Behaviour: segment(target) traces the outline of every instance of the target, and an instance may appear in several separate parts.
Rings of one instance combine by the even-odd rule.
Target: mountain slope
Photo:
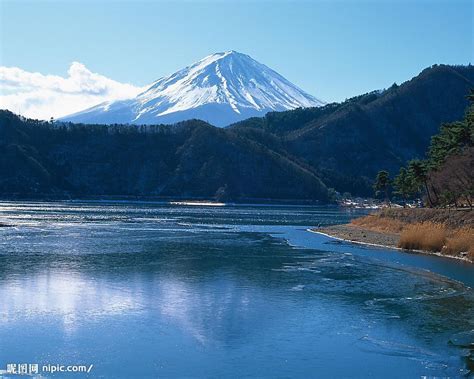
[[[437,65],[426,69],[416,77],[398,86],[394,86],[383,92],[375,92],[360,96],[339,104],[330,104],[322,108],[302,109],[278,113],[268,113],[266,117],[246,120],[230,127],[241,132],[245,129],[262,129],[281,138],[286,150],[316,169],[327,185],[341,191],[347,191],[357,194],[372,195],[371,182],[377,171],[385,168],[393,175],[397,173],[400,166],[410,159],[423,157],[432,136],[437,133],[442,123],[461,119],[468,104],[467,97],[470,89],[474,87],[474,66],[457,66]]]
[[[237,121],[254,116],[261,116],[270,111],[279,111],[303,107],[314,107],[323,105],[323,102],[306,93],[266,66],[254,60],[250,56],[233,51],[211,55],[169,76],[157,80],[144,92],[133,99],[103,103],[62,119],[66,121],[89,123],[120,123],[143,124],[174,123],[189,119],[201,119],[217,126],[224,126]]]

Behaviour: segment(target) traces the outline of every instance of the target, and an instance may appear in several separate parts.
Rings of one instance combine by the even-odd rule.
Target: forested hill
[[[57,122],[51,123],[21,118],[8,111],[0,111],[0,197],[83,197],[122,196],[192,198],[215,198],[220,200],[297,199],[326,201],[330,196],[329,188],[358,195],[372,195],[371,185],[377,171],[383,168],[394,174],[410,159],[423,156],[431,137],[437,133],[442,123],[461,119],[468,103],[467,96],[474,83],[474,66],[440,66],[425,69],[420,75],[401,85],[319,108],[300,109],[277,113],[269,113],[266,117],[249,119],[222,130],[196,119],[173,125],[140,126],[132,125],[88,125]]]
[[[56,124],[20,118],[8,111],[0,111],[0,196],[4,198],[21,197],[64,197],[137,196],[142,197],[159,196],[177,198],[214,198],[221,200],[285,199],[328,200],[327,189],[312,168],[307,166],[285,153],[277,151],[229,130],[216,128],[198,120],[191,120],[172,126],[85,125],[60,123]]]
[[[414,78],[400,85],[395,85],[382,92],[373,92],[350,99],[342,103],[330,104],[324,107],[298,110],[268,114],[264,117],[245,120],[230,127],[239,133],[258,140],[262,135],[262,130],[277,136],[286,150],[306,162],[318,171],[328,187],[357,194],[372,194],[371,183],[378,170],[385,168],[393,175],[397,173],[400,166],[414,158],[423,158],[432,136],[438,132],[442,123],[462,119],[468,103],[467,97],[470,89],[474,87],[474,66],[457,66],[437,65],[426,69]]]

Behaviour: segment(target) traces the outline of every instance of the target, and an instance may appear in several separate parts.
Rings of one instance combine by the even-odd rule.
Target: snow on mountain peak
[[[218,126],[223,126],[253,116],[261,116],[270,111],[279,111],[303,107],[322,106],[323,102],[306,93],[291,83],[276,72],[247,55],[232,50],[207,56],[195,63],[168,76],[158,79],[134,99],[105,103],[64,118],[69,121],[82,122],[113,123],[117,122],[141,124],[172,123],[192,118],[199,118]]]

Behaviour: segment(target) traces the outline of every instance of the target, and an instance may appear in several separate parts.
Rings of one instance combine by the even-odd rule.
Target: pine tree
[[[385,197],[385,201],[387,201],[390,207],[390,203],[389,192],[391,183],[388,171],[382,170],[377,173],[377,174],[374,185],[374,190],[377,197],[380,193],[383,193]]]
[[[395,189],[395,193],[400,196],[406,201],[410,198],[414,196],[419,190],[414,182],[412,177],[406,168],[402,167],[399,172],[399,174],[395,177],[393,181],[393,185]]]

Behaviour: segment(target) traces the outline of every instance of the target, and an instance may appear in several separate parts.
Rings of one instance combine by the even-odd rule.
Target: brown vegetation
[[[425,223],[409,224],[403,229],[400,236],[400,240],[398,246],[402,248],[409,249],[424,250],[434,252],[441,252],[445,254],[457,256],[463,253],[467,253],[469,258],[474,258],[474,228],[470,227],[466,227],[456,230],[449,229],[445,225],[429,222],[423,222]]]
[[[474,228],[466,227],[461,229],[454,232],[448,239],[444,250],[447,254],[456,255],[462,252],[468,252],[468,257],[472,260],[474,260]]]
[[[462,153],[457,155],[453,155],[447,158],[445,162],[436,170],[431,171],[429,175],[429,186],[432,197],[435,204],[452,204],[456,206],[469,206],[471,209],[473,205],[474,189],[474,147],[469,147]]]
[[[377,225],[392,225],[391,231],[396,232],[400,232],[399,227],[408,224],[427,222],[437,223],[446,225],[449,229],[459,229],[465,227],[474,227],[474,211],[467,209],[461,209],[457,210],[453,209],[425,208],[385,208],[373,214],[357,219],[353,220],[352,224],[363,226],[372,226],[377,227]]]
[[[381,213],[371,214],[364,217],[358,218],[351,221],[351,224],[361,228],[365,228],[376,231],[381,232],[400,233],[406,224],[400,220],[394,219],[387,217],[383,217]]]
[[[360,228],[385,233],[395,233],[399,235],[398,247],[413,250],[422,250],[434,252],[440,252],[447,255],[458,256],[466,252],[469,259],[474,260],[474,211],[467,210],[441,209],[420,209],[385,209],[373,214],[353,220],[350,225]]]
[[[424,250],[434,252],[438,252],[442,250],[445,245],[447,236],[447,231],[445,225],[429,222],[424,222],[422,223],[410,224],[404,227],[401,233],[398,246],[405,249],[418,250]]]

